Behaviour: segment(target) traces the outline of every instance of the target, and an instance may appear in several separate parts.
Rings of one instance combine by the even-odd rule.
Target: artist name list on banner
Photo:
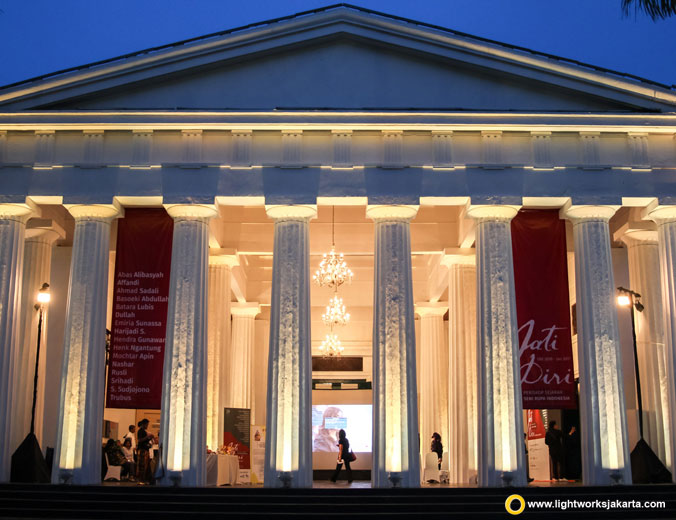
[[[565,224],[559,219],[558,210],[537,210],[527,209],[520,211],[512,221],[512,235],[516,301],[519,336],[522,396],[524,409],[576,408],[570,319]]]
[[[107,394],[107,408],[132,408],[159,409],[161,404],[161,390],[171,257],[173,222],[163,209],[128,209],[125,218],[119,221],[113,303],[112,329]]]

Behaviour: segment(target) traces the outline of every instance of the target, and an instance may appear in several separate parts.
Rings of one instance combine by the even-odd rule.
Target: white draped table
[[[207,455],[207,486],[235,485],[238,481],[239,469],[239,458],[235,455],[231,455],[211,453]]]

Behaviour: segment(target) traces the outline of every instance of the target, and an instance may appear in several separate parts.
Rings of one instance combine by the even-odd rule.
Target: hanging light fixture
[[[344,349],[336,334],[329,333],[322,342],[318,349],[324,354],[322,355],[329,357],[336,356],[340,356],[340,355]]]
[[[347,267],[343,253],[336,253],[335,248],[335,207],[333,207],[332,226],[332,246],[329,253],[324,253],[318,269],[313,276],[313,280],[318,286],[323,287],[337,288],[344,283],[350,283],[354,273]]]
[[[330,327],[337,325],[345,325],[349,322],[350,314],[346,312],[346,308],[341,297],[340,299],[336,292],[329,302],[330,303],[326,307],[326,311],[322,316],[322,320],[324,324]]]
[[[342,299],[337,295],[338,287],[344,283],[351,283],[353,273],[347,266],[342,253],[337,254],[335,250],[335,205],[332,209],[332,245],[330,253],[324,253],[318,269],[313,276],[313,280],[318,286],[333,288],[334,294],[326,308],[326,312],[322,316],[322,320],[329,328],[329,332],[319,347],[320,352],[327,357],[339,356],[344,349],[337,336],[333,331],[334,326],[347,324],[350,318]]]

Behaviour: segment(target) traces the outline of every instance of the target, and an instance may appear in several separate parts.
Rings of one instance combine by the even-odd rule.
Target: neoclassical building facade
[[[9,480],[10,456],[29,431],[36,343],[34,297],[42,282],[50,282],[52,295],[39,367],[36,433],[43,448],[54,447],[52,482],[95,483],[100,481],[102,422],[116,412],[105,407],[105,328],[113,328],[112,295],[118,221],[135,208],[164,208],[174,222],[162,380],[160,441],[165,483],[205,485],[205,450],[222,444],[224,406],[252,409],[252,424],[266,425],[265,486],[311,487],[313,463],[311,405],[319,398],[312,379],[364,379],[373,385],[365,401],[373,405],[372,485],[420,485],[420,444],[440,430],[451,457],[451,481],[491,486],[527,483],[510,223],[522,208],[557,210],[566,223],[570,300],[574,305],[575,376],[578,380],[584,482],[592,485],[632,482],[629,454],[638,438],[634,361],[627,317],[615,308],[616,285],[630,285],[646,307],[636,318],[645,439],[667,467],[675,468],[676,349],[676,92],[661,84],[350,6],[337,6],[207,36],[29,80],[0,88],[0,436],[0,482]],[[342,335],[346,355],[362,357],[363,367],[347,374],[313,373],[312,363],[325,332],[320,318],[325,301],[310,279],[322,255],[335,244],[356,274],[341,294],[353,317]]]

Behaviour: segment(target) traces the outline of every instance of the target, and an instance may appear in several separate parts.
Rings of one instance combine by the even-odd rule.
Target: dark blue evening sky
[[[337,3],[333,1],[304,0],[0,0],[0,33],[2,40],[0,55],[0,86],[43,74],[151,47]],[[676,18],[654,23],[644,15],[623,17],[618,0],[352,0],[359,6],[442,26],[480,36],[640,76],[670,85],[676,83]]]

